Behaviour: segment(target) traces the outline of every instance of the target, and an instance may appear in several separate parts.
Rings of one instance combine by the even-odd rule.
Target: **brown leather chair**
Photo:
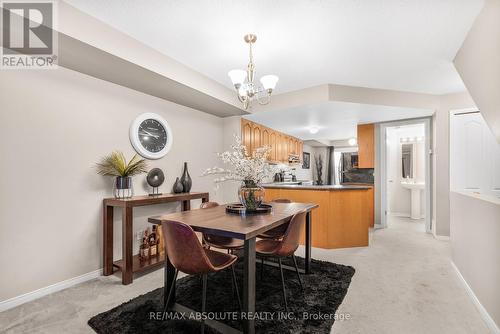
[[[273,240],[277,239],[281,239],[284,235],[288,226],[288,222],[277,227],[267,231],[257,236],[262,239],[273,239]],[[288,199],[275,199],[271,202],[278,203],[292,203],[292,201]]]
[[[244,245],[244,241],[242,240],[229,237],[219,236],[204,233],[202,236],[204,245],[209,247],[207,248],[213,247],[227,250],[230,254],[235,250],[242,249]],[[212,208],[220,205],[216,202],[206,202],[201,204],[200,208],[203,209]]]
[[[175,221],[162,222],[162,231],[164,236],[166,253],[169,260],[175,268],[174,278],[172,287],[174,286],[179,271],[193,275],[202,274],[202,308],[201,313],[205,312],[207,283],[207,274],[213,272],[218,272],[231,266],[232,275],[232,279],[237,296],[239,308],[241,312],[241,302],[234,267],[234,263],[238,260],[235,255],[224,253],[203,248],[197,236],[191,227],[181,222]],[[164,312],[166,312],[171,298],[173,289],[171,288],[165,301],[165,307]],[[163,292],[166,296],[166,285]],[[205,327],[202,326],[202,333]]]
[[[263,261],[265,257],[274,257],[278,258],[279,267],[281,275],[283,297],[287,313],[288,309],[286,297],[286,292],[282,264],[282,258],[292,257],[301,289],[303,289],[303,287],[298,268],[296,259],[294,254],[299,245],[299,239],[305,223],[306,217],[306,212],[300,212],[293,216],[283,237],[281,240],[275,240],[269,239],[259,240],[256,244],[256,249],[257,253],[262,259],[262,268],[265,266]],[[261,275],[262,277],[262,270]]]

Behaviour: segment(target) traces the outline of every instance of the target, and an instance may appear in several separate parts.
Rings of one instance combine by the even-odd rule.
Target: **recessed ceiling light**
[[[309,131],[311,134],[315,134],[318,133],[319,129],[316,127],[311,127],[309,130]]]
[[[348,140],[348,144],[351,146],[353,146],[357,144],[357,142],[356,138],[351,138]]]

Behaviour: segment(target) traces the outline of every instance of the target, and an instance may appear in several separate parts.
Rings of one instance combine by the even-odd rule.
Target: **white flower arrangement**
[[[240,137],[235,135],[235,144],[231,146],[232,150],[217,154],[224,163],[231,165],[234,169],[226,169],[219,167],[208,168],[203,174],[204,176],[209,175],[221,175],[213,181],[217,183],[228,181],[242,181],[248,184],[259,185],[274,175],[274,167],[269,164],[266,159],[272,148],[268,146],[261,147],[254,150],[250,156],[245,146],[242,143]]]

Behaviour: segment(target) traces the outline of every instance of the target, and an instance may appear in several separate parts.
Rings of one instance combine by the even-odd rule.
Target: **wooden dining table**
[[[256,279],[255,275],[256,269],[256,237],[260,234],[287,222],[293,215],[306,210],[305,237],[305,264],[302,273],[309,274],[311,270],[311,210],[317,208],[318,204],[304,203],[270,203],[272,207],[272,211],[266,214],[242,215],[226,213],[226,206],[222,205],[217,207],[172,213],[148,218],[149,223],[159,224],[170,221],[180,221],[192,227],[194,231],[214,235],[231,237],[244,240],[244,254],[243,258],[244,266],[243,301],[242,307],[243,317],[243,333],[255,334],[255,287]],[[175,296],[175,286],[174,277],[175,269],[168,259],[168,254],[165,255],[165,292],[173,286],[174,290],[172,295]],[[235,329],[216,321],[207,322],[207,324],[224,333],[238,333]],[[175,311],[188,312],[195,312],[175,302],[175,298],[171,298],[169,308]],[[295,269],[284,266],[284,269]],[[265,263],[274,264],[270,260]]]

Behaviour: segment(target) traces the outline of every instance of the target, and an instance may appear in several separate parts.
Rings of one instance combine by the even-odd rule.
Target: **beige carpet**
[[[423,224],[399,218],[392,218],[388,229],[374,231],[371,235],[371,247],[328,251],[313,249],[313,257],[355,267],[356,272],[346,297],[338,311],[348,320],[337,320],[333,328],[334,334],[375,333],[387,334],[394,333],[457,334],[488,333],[487,329],[456,275],[450,263],[450,248],[448,242],[435,240],[431,235],[425,234]],[[4,312],[0,314],[0,332],[13,333],[93,333],[86,321],[96,315],[161,285],[163,281],[162,269],[136,279],[131,286],[122,286],[118,277],[102,277]],[[301,248],[297,254],[303,256]]]

